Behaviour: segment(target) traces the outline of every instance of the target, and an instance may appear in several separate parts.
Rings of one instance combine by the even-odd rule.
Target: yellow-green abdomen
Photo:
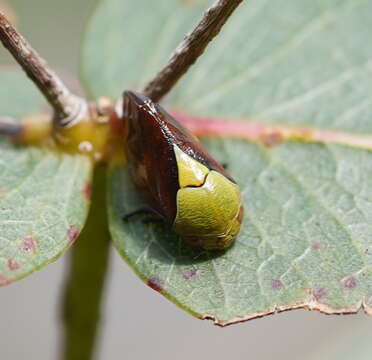
[[[241,214],[241,203],[240,190],[238,186],[219,173],[212,170],[207,174],[204,184],[198,187],[185,187],[180,189],[177,194],[177,215],[173,227],[176,232],[186,239],[199,239],[202,247],[208,249],[224,249],[230,245],[239,232],[240,228]]]

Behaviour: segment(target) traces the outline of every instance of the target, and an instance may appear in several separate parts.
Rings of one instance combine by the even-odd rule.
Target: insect
[[[227,172],[207,151],[197,138],[168,113],[158,104],[141,94],[130,91],[126,91],[123,96],[123,115],[126,129],[125,134],[125,146],[133,182],[152,213],[156,214],[175,232],[192,245],[207,249],[225,249],[231,244],[239,232],[243,216],[243,209],[239,187]],[[127,219],[134,214],[145,210],[142,209],[124,217]]]

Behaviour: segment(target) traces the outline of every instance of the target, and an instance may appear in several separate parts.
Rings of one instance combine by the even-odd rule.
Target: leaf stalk
[[[73,249],[70,266],[70,272],[66,284],[63,315],[65,334],[63,354],[63,360],[90,360],[93,356],[98,331],[105,280],[109,263],[109,252],[110,238],[107,221],[106,196],[106,168],[103,164],[95,169],[92,204],[87,222]]]

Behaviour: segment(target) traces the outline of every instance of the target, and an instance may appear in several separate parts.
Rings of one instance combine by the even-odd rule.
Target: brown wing
[[[146,202],[155,210],[165,217],[166,220],[172,223],[176,214],[176,195],[179,188],[178,181],[178,173],[176,161],[172,143],[163,128],[163,123],[159,114],[146,97],[127,90],[124,94],[124,117],[127,122],[127,128],[126,147],[128,159],[131,166],[131,171],[134,182]]]
[[[199,140],[187,129],[173,117],[163,109],[160,105],[156,104],[157,109],[159,113],[160,113],[169,133],[173,140],[173,143],[177,144],[179,148],[190,156],[210,169],[210,170],[214,170],[222,174],[229,179],[234,182],[230,174],[225,170],[223,166],[210,155],[207,150]]]
[[[158,104],[154,103],[148,98],[141,94],[130,91],[124,92],[123,114],[127,124],[126,147],[128,159],[131,165],[133,180],[147,203],[172,223],[176,215],[176,195],[179,188],[178,177],[178,170],[173,145],[175,144],[186,153],[212,170],[216,170],[233,181],[231,177],[221,165],[209,155],[207,151],[197,138],[168,113]]]

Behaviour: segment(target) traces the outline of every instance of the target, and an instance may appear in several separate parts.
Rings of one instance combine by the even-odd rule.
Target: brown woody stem
[[[57,75],[49,68],[45,60],[41,58],[38,54],[23,37],[12,25],[0,11],[0,39],[3,44],[9,51],[21,66],[31,80],[35,83],[54,110],[54,117],[55,125],[60,126],[66,126],[74,122],[79,118],[86,113],[86,101],[83,99],[72,94]]]
[[[219,33],[221,29],[235,9],[244,1],[242,0],[217,0],[212,7],[207,10],[201,20],[191,33],[188,34],[169,58],[168,62],[144,88],[143,93],[157,103],[165,95],[166,95],[177,82],[197,60],[203,53],[205,49],[212,39]]]

